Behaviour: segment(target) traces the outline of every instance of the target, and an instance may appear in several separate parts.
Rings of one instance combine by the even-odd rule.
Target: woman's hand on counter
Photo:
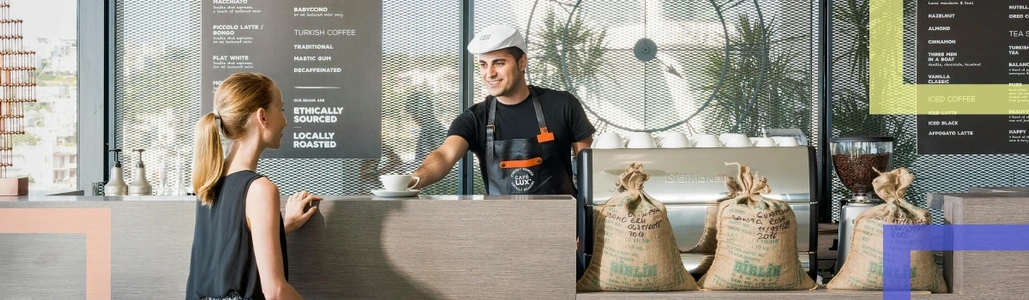
[[[285,206],[285,213],[284,226],[287,235],[303,226],[317,210],[317,206],[315,206],[313,202],[322,200],[323,197],[311,194],[306,191],[302,191],[296,193],[289,197]]]

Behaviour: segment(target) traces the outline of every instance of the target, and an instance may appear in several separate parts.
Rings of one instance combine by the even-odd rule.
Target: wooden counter
[[[494,197],[472,196],[422,197],[397,200],[365,197],[334,197],[319,203],[319,211],[307,225],[288,237],[291,281],[307,299],[375,298],[380,299],[805,299],[824,297],[828,299],[882,299],[881,291],[832,291],[821,288],[811,291],[787,291],[620,293],[576,293],[574,256],[575,202],[571,197],[553,196]],[[29,196],[25,197],[0,197],[0,292],[4,298],[87,299],[183,299],[193,231],[195,203],[193,197],[125,197]],[[999,299],[1022,298],[1029,290],[1025,283],[1029,268],[1026,252],[967,252],[948,257],[945,275],[957,293],[928,295],[921,292],[912,293],[912,299]],[[929,204],[944,208],[948,224],[1024,224],[1029,222],[1029,194],[935,194]]]
[[[952,292],[956,295],[966,297],[977,297],[981,299],[1024,299],[1029,297],[1029,285],[1025,285],[1029,278],[1029,251],[945,251],[944,256],[944,276]],[[944,224],[965,225],[992,225],[1029,224],[1029,194],[1022,192],[995,192],[991,193],[974,192],[966,193],[928,194],[928,202],[931,207],[944,210]]]
[[[373,298],[384,299],[571,299],[575,297],[575,200],[569,196],[458,196],[393,199],[362,197],[333,197],[319,203],[319,211],[306,226],[287,237],[290,281],[307,299]],[[0,198],[0,289],[6,298],[80,299],[87,294],[89,299],[184,299],[196,205],[192,197],[133,197],[29,196]],[[105,251],[103,228],[108,228]]]

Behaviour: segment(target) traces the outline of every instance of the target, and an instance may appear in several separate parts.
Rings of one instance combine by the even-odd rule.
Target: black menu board
[[[996,154],[1029,153],[1029,57],[1029,1],[1006,1],[968,0],[960,1],[935,0],[919,0],[917,12],[918,85],[969,85],[950,94],[927,96],[927,106],[933,107],[918,115],[918,154]],[[966,114],[968,105],[997,108],[992,110],[998,114]]]
[[[204,92],[202,98],[202,114],[212,110],[214,93],[221,81],[236,72],[254,72],[266,75],[273,79],[281,90],[287,124],[280,149],[266,151],[263,157],[280,158],[378,158],[381,154],[382,3],[378,0],[202,0],[202,65],[201,80]]]

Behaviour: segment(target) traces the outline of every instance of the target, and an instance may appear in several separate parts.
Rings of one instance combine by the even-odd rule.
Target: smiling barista
[[[466,110],[451,123],[447,138],[439,148],[428,155],[414,174],[421,179],[412,188],[420,188],[437,182],[447,175],[454,165],[470,150],[478,157],[488,195],[524,194],[560,194],[575,195],[576,191],[572,181],[572,154],[590,146],[595,128],[589,121],[579,100],[569,93],[527,85],[525,75],[527,64],[526,45],[517,28],[501,25],[493,25],[479,32],[467,46],[469,52],[477,55],[479,70],[483,83],[491,96]]]

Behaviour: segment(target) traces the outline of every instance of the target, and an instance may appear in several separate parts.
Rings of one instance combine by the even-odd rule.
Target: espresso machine
[[[795,213],[798,226],[797,239],[798,256],[811,278],[815,278],[817,231],[816,197],[817,183],[815,149],[810,146],[799,145],[782,147],[647,148],[583,149],[576,158],[576,172],[579,206],[578,236],[582,237],[578,259],[580,277],[592,257],[594,232],[594,206],[599,206],[618,193],[615,186],[618,177],[631,162],[640,162],[650,178],[644,185],[644,190],[651,196],[665,205],[684,267],[697,277],[707,269],[701,266],[710,262],[714,249],[713,245],[704,246],[705,221],[717,216],[717,201],[728,194],[724,176],[736,176],[738,172],[734,166],[726,166],[725,162],[737,162],[748,166],[759,175],[767,178],[773,192],[765,197],[787,202]]]
[[[861,213],[884,202],[874,193],[872,182],[879,174],[875,171],[884,172],[889,172],[893,138],[878,136],[864,136],[862,137],[842,137],[830,139],[830,145],[833,163],[836,174],[843,184],[851,192],[851,197],[841,201],[842,206],[840,212],[838,238],[838,253],[834,271],[838,273],[842,267],[848,253],[854,228],[854,222]]]

